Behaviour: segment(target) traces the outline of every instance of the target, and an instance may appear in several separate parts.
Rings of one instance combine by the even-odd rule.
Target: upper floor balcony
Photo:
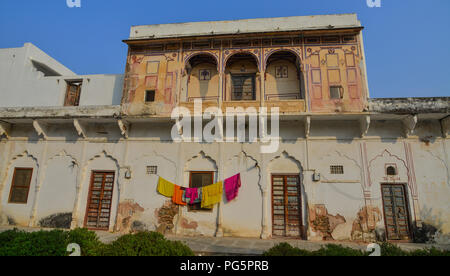
[[[315,26],[307,24],[304,17],[280,19],[260,19],[240,21],[208,22],[215,26],[210,34],[200,32],[205,26],[206,22],[180,24],[141,26],[133,27],[131,39],[125,41],[129,46],[129,53],[125,78],[125,87],[122,103],[126,112],[131,115],[141,115],[168,116],[176,105],[193,110],[195,100],[202,100],[204,108],[215,106],[225,112],[229,108],[279,108],[280,114],[300,114],[308,112],[323,113],[341,113],[364,112],[367,108],[368,93],[363,52],[360,32],[362,28],[354,15],[348,15],[340,22],[341,17],[325,17],[319,20],[311,19],[324,24],[335,20],[334,25]],[[296,21],[299,25],[294,29],[272,28],[271,23],[281,26],[285,23],[294,26]],[[233,32],[230,28],[235,28],[247,26],[248,30]],[[188,25],[199,31],[181,31]],[[258,20],[270,27],[255,27]],[[310,27],[303,29],[300,23]],[[155,35],[147,36],[151,30]]]

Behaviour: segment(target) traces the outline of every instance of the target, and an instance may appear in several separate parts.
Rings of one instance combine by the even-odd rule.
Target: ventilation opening
[[[339,165],[332,165],[334,166],[330,166],[330,173],[333,174],[344,174],[344,170],[343,166]]]

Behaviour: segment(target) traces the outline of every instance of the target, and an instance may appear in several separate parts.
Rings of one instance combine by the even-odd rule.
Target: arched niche
[[[200,99],[204,101],[209,101],[218,102],[219,98],[219,79],[218,62],[215,56],[209,53],[199,53],[189,57],[185,64],[185,74],[183,77],[186,84],[186,92],[183,100],[186,102],[192,102],[197,99]]]
[[[280,50],[272,53],[268,56],[265,65],[265,94],[266,100],[282,100],[303,99],[304,97],[302,90],[303,80],[303,76],[301,70],[301,60],[297,54],[287,50]]]
[[[257,57],[253,53],[247,52],[238,52],[228,57],[225,62],[225,101],[252,101],[260,99],[261,89],[260,85],[261,79],[259,61]]]
[[[103,151],[95,155],[90,158],[86,163],[83,169],[82,178],[82,184],[81,189],[78,200],[79,202],[77,206],[76,215],[76,223],[79,227],[83,227],[85,223],[86,212],[89,193],[91,182],[91,177],[94,171],[110,172],[114,172],[114,182],[110,216],[109,227],[109,231],[113,231],[116,222],[117,210],[119,200],[120,196],[120,189],[119,180],[121,176],[120,173],[120,167],[119,163],[116,158],[112,156],[105,151]]]
[[[36,189],[38,182],[40,171],[40,166],[38,162],[38,159],[27,151],[26,151],[13,157],[8,164],[7,169],[7,173],[4,177],[2,185],[1,201],[2,207],[0,216],[7,218],[7,220],[2,219],[2,224],[12,224],[22,226],[29,226],[31,216],[36,195]],[[23,168],[32,169],[32,175],[28,191],[27,202],[25,203],[15,203],[9,202],[12,184],[16,167],[17,168]]]
[[[50,158],[46,165],[45,175],[37,200],[36,222],[40,227],[57,228],[70,228],[71,220],[76,197],[76,188],[78,176],[78,162],[64,151]]]

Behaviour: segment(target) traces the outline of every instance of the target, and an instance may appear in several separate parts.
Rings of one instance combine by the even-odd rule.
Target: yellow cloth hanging
[[[202,187],[202,197],[201,208],[213,209],[214,205],[220,202],[221,202],[223,191],[223,181],[216,183],[208,186]]]
[[[167,197],[171,197],[174,195],[174,191],[175,185],[172,183],[160,177],[159,179],[158,186],[158,192],[163,195]]]

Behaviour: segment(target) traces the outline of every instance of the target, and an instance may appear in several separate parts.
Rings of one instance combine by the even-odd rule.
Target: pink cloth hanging
[[[196,199],[199,197],[198,192],[198,188],[186,188],[185,192],[185,196],[187,202],[191,205],[193,205]],[[189,200],[188,202],[187,200],[188,198]]]
[[[241,183],[240,174],[238,174],[229,178],[224,181],[225,194],[226,194],[227,201],[230,201],[236,198],[238,195],[239,188],[241,187]]]

